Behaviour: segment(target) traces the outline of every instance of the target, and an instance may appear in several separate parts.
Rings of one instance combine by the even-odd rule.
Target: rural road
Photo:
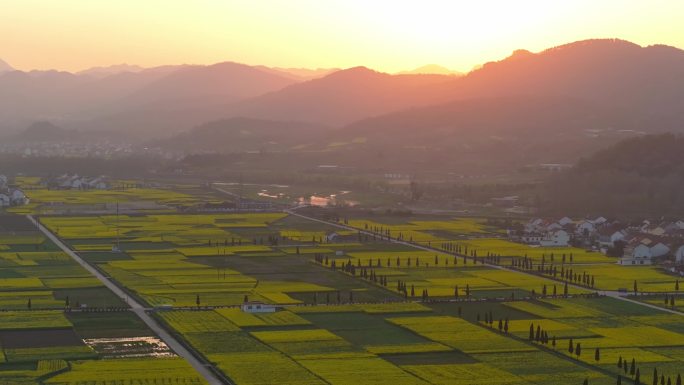
[[[625,293],[614,291],[593,290],[585,287],[574,285],[568,282],[568,286],[590,291],[606,296],[620,300],[633,303],[642,306],[662,311],[667,313],[684,316],[684,312],[665,308],[624,297]],[[349,226],[337,223],[331,222],[300,214],[291,209],[284,211],[291,215],[343,229],[347,230],[360,231],[362,234],[373,235],[373,233]],[[518,270],[508,268],[504,266],[497,265],[484,262],[479,262],[490,267],[508,271],[516,273],[529,275],[555,282],[562,282],[545,277]],[[390,238],[391,242],[426,251],[437,252],[443,252],[436,249]]]
[[[183,345],[174,337],[170,334],[151,316],[146,312],[146,308],[141,304],[132,298],[108,278],[99,271],[84,260],[76,253],[68,247],[54,234],[30,215],[26,215],[28,219],[37,226],[40,231],[55,244],[85,269],[97,278],[111,291],[120,298],[125,299],[132,311],[178,355],[188,361],[197,372],[211,385],[222,385],[225,383],[219,379],[208,366],[206,366]]]

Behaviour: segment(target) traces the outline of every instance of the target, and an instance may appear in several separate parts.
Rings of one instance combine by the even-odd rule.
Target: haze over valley
[[[562,0],[558,1],[374,0],[146,1],[5,0],[0,8],[0,385],[643,385],[682,385],[684,365],[684,73],[684,1]]]

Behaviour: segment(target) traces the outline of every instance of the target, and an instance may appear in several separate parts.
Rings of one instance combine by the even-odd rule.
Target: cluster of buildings
[[[652,222],[647,220],[640,222],[627,224],[616,221],[610,221],[603,217],[575,221],[567,217],[556,220],[550,220],[539,218],[532,219],[517,229],[508,231],[509,238],[514,241],[544,247],[557,247],[572,246],[588,248],[598,250],[607,255],[615,256],[618,264],[627,265],[649,265],[660,259],[664,261],[671,259],[675,264],[684,264],[684,220]]]
[[[48,178],[42,182],[49,188],[54,189],[63,189],[67,190],[71,189],[80,190],[96,189],[103,190],[109,189],[110,185],[105,177],[101,176],[97,177],[90,177],[80,176],[76,174],[72,175],[68,174],[64,174],[56,177]]]
[[[0,144],[0,154],[5,154],[16,155],[24,157],[54,157],[77,158],[87,158],[91,157],[112,159],[119,158],[128,157],[135,153],[132,145],[106,142],[91,143],[87,142],[55,142],[10,143],[4,143]]]
[[[24,205],[29,203],[29,199],[22,190],[17,188],[13,188],[8,185],[8,178],[4,175],[0,175],[0,207],[6,207],[11,206]]]
[[[607,219],[602,217],[594,219],[587,219],[579,221],[574,221],[568,217],[564,217],[556,221],[539,218],[532,219],[516,230],[509,230],[508,234],[511,239],[518,242],[546,247],[562,247],[571,245],[582,246],[589,246],[596,235],[596,231],[607,223]]]

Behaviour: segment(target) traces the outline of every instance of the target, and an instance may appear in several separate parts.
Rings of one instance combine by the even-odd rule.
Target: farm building
[[[544,238],[539,241],[540,246],[547,247],[563,247],[568,246],[568,242],[570,241],[570,236],[566,231],[562,230],[558,230],[547,234]]]
[[[241,306],[241,311],[248,313],[267,313],[274,312],[278,309],[275,305],[262,303],[263,302],[244,302]]]
[[[588,220],[584,220],[577,225],[575,229],[575,233],[579,235],[589,234],[593,233],[596,229],[596,227],[593,222]]]
[[[29,199],[21,190],[17,189],[16,189],[12,191],[10,196],[11,204],[16,205],[24,205],[29,203]]]
[[[612,226],[607,228],[600,230],[599,232],[599,245],[602,247],[615,247],[615,242],[620,241],[624,239],[626,235],[626,231]]]
[[[660,257],[666,255],[670,252],[670,248],[663,243],[659,242],[654,245],[650,247],[651,256],[655,258],[656,257]]]
[[[634,246],[628,246],[625,250],[623,257],[618,260],[618,264],[625,265],[652,265],[652,258],[651,249],[647,246],[643,244],[639,244]]]

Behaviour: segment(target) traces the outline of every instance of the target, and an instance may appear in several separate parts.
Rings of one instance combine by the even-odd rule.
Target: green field
[[[631,289],[636,280],[640,292],[672,292],[676,278],[657,267],[623,267],[601,254],[574,248],[536,248],[503,240],[501,229],[484,219],[429,216],[339,218],[356,229],[343,229],[283,213],[192,214],[171,211],[172,202],[181,206],[205,197],[190,189],[127,192],[128,196],[65,194],[62,198],[83,207],[115,199],[146,200],[163,203],[162,207],[125,215],[42,215],[39,220],[81,256],[146,305],[157,319],[214,367],[237,384],[491,384],[495,385],[566,384],[614,384],[619,374],[625,383],[632,383],[631,362],[639,369],[643,381],[655,370],[674,381],[684,366],[684,332],[681,316],[620,299],[598,296],[595,290]],[[0,234],[0,307],[5,311],[0,318],[1,380],[53,384],[186,384],[205,383],[188,365],[171,353],[156,357],[149,339],[156,338],[132,312],[64,312],[66,305],[75,310],[126,306],[95,279],[36,231],[28,227],[20,234],[15,231]],[[237,307],[246,299],[279,305],[279,312],[250,314]],[[673,310],[682,310],[679,296],[673,306],[658,293],[634,299]],[[596,280],[593,288],[574,279],[549,272],[550,267]],[[45,204],[65,192],[37,190],[36,201]],[[525,260],[536,267],[523,269],[515,263]],[[407,242],[395,243],[386,240],[386,233]]]

